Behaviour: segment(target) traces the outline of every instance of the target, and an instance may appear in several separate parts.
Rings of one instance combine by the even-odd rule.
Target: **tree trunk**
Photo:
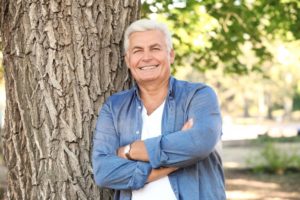
[[[1,0],[1,29],[2,35],[7,99],[5,117],[5,132],[2,136],[4,147],[4,156],[8,171],[6,199],[30,199],[34,200],[45,199],[111,199],[111,191],[100,190],[94,183],[91,162],[91,151],[93,130],[100,106],[108,96],[117,91],[127,88],[132,83],[123,59],[122,38],[124,31],[128,24],[139,17],[140,0],[24,0]]]

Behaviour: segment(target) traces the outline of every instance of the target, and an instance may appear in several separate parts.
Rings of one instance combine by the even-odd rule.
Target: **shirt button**
[[[138,109],[141,109],[141,106],[138,106]]]
[[[136,134],[139,134],[141,132],[137,131],[136,130]]]

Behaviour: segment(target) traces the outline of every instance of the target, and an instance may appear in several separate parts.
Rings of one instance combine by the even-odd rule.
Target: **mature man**
[[[221,117],[217,98],[213,90],[206,85],[198,83],[192,83],[177,80],[170,75],[170,66],[173,62],[175,57],[170,34],[165,25],[151,20],[142,19],[131,24],[125,32],[125,57],[127,65],[137,84],[133,88],[113,95],[105,102],[100,112],[94,135],[93,156],[93,168],[96,183],[102,187],[116,189],[115,199],[128,200],[218,200],[225,200],[224,178],[220,156],[216,150],[216,146],[221,136]]]

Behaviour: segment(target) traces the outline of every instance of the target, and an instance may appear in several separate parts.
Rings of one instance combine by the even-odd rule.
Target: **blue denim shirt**
[[[104,104],[100,112],[96,125],[93,142],[93,152],[92,157],[94,177],[97,184],[101,187],[115,189],[115,199],[126,200],[131,200],[131,190],[142,188],[146,183],[147,178],[153,168],[173,166],[181,168],[168,176],[173,190],[178,200],[221,200],[226,199],[225,194],[224,177],[221,160],[219,155],[215,149],[215,147],[221,136],[221,115],[216,95],[212,89],[208,86],[203,84],[176,80],[175,78],[170,77],[168,94],[163,114],[162,127],[162,135],[157,137],[151,138],[144,141],[146,146],[149,157],[149,162],[133,161],[124,159],[117,156],[116,151],[119,147],[126,145],[140,139],[142,131],[142,102],[139,96],[137,87],[112,95]],[[193,127],[183,132],[181,129],[185,122],[192,117],[194,121]]]

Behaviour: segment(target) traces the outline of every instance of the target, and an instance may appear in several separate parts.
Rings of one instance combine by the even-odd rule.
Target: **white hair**
[[[134,22],[126,29],[124,37],[124,47],[125,53],[127,52],[129,45],[129,38],[132,33],[137,32],[141,32],[151,30],[158,30],[162,32],[164,34],[168,51],[172,51],[171,50],[173,47],[172,43],[172,39],[171,34],[169,30],[165,24],[157,22],[157,21],[146,19],[141,19]]]

